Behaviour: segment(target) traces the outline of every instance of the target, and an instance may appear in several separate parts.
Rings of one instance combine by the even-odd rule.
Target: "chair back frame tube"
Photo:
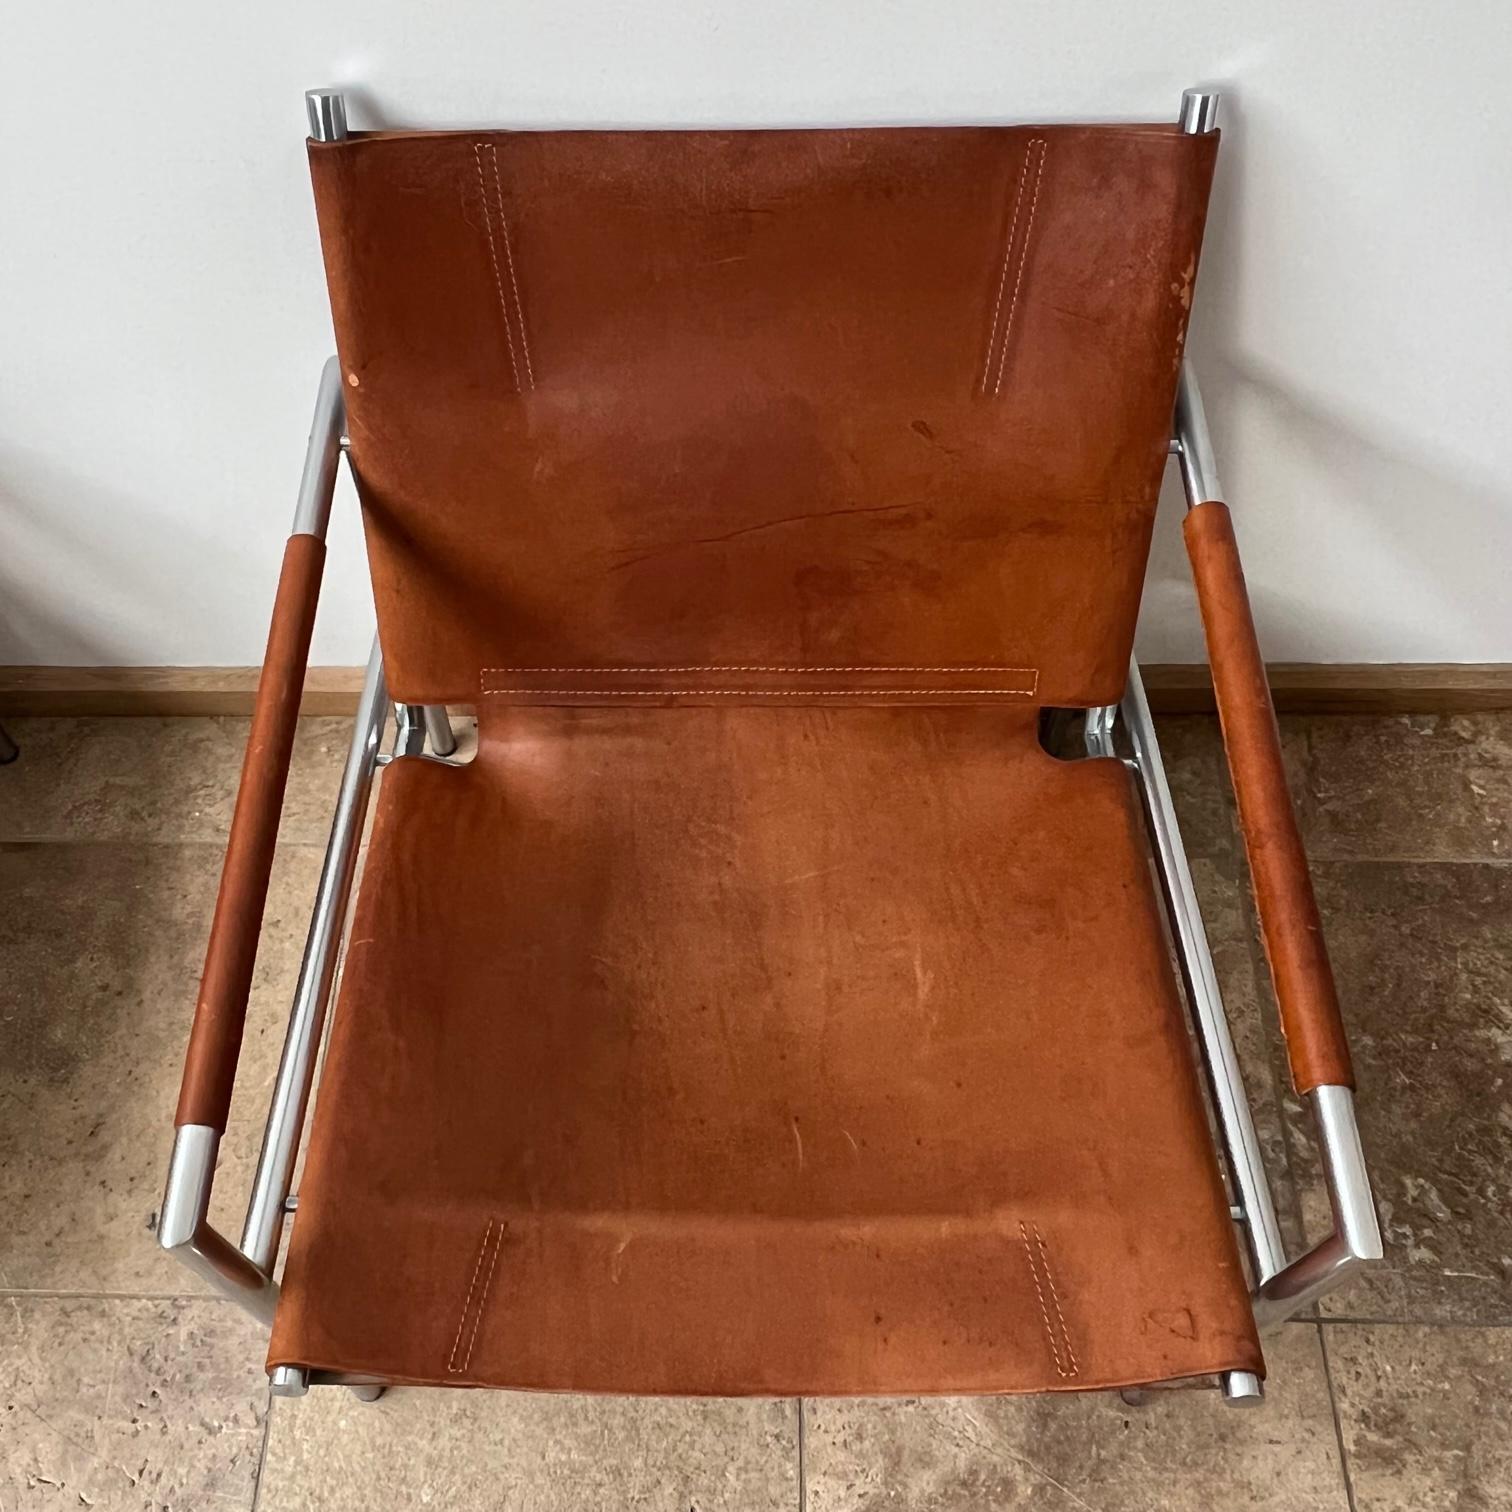
[[[316,141],[326,143],[344,140],[350,135],[344,97],[339,91],[327,88],[306,91],[305,99],[310,138]],[[423,725],[423,740],[428,741],[432,754],[440,758],[451,757],[458,749],[455,734],[444,704],[416,706],[419,711],[419,723]],[[330,506],[330,493],[326,491],[327,513]],[[418,747],[412,747],[408,754],[418,754]],[[334,475],[334,456],[330,464]]]

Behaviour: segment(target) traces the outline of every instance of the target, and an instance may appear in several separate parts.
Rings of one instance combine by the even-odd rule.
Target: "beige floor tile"
[[[162,1293],[203,1291],[190,1273],[158,1252],[153,1236],[172,1135],[174,1109],[220,864],[219,849],[213,845],[47,844],[0,847],[0,957],[7,965],[0,982],[0,1208],[8,1217],[0,1242],[0,1288]],[[220,1162],[212,1216],[237,1238],[316,884],[321,854],[309,847],[282,850],[275,867],[231,1121]]]
[[[1399,864],[1323,862],[1313,868],[1354,1057],[1363,1145],[1375,1186],[1387,1248],[1384,1263],[1323,1301],[1325,1315],[1470,1324],[1512,1323],[1512,864]],[[1293,1097],[1287,1104],[1293,1159],[1310,1233],[1321,1234],[1329,1221],[1308,1118]]]
[[[1326,1326],[1325,1339],[1357,1512],[1492,1512],[1512,1505],[1512,1329],[1339,1324]]]
[[[0,769],[0,841],[44,840],[223,841],[229,828],[249,724],[238,718],[131,718],[63,719],[36,718],[6,721],[23,754],[14,764]],[[281,838],[287,843],[325,843],[352,724],[345,718],[321,717],[301,720],[286,798]]]
[[[1056,1512],[1123,1512],[1127,1509],[1205,1512],[1220,1507],[1297,1512],[1348,1507],[1319,1344],[1313,1325],[1289,1325],[1267,1353],[1271,1374],[1265,1406],[1248,1410],[1225,1407],[1213,1392],[1173,1391],[1154,1393],[1144,1407],[1128,1408],[1113,1394],[1027,1399],[929,1399],[899,1402],[812,1401],[806,1404],[805,1471],[809,1512],[981,1512],[985,1509],[1033,1508]]]
[[[161,1509],[251,1508],[263,1439],[267,1394],[258,1329],[229,1304],[209,1301],[11,1297],[0,1302],[0,1508],[44,1512],[76,1512],[90,1507],[106,1512],[157,1512]]]
[[[1294,788],[1308,851],[1314,859],[1473,860],[1512,859],[1512,711],[1446,716],[1429,715],[1392,718],[1344,716],[1289,716],[1282,725],[1298,778]]]
[[[586,1509],[656,1509],[660,1512],[787,1512],[798,1505],[797,1412],[794,1401],[686,1401],[471,1391],[395,1389],[376,1404],[361,1404],[340,1388],[315,1388],[305,1398],[276,1401],[259,1506],[280,1511],[434,1507],[467,1512],[519,1507],[536,1512],[582,1512]]]

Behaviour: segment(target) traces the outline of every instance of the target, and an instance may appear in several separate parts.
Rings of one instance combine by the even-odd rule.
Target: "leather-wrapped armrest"
[[[239,1053],[279,822],[290,764],[325,555],[325,543],[315,534],[295,533],[286,546],[272,618],[191,1033],[176,1118],[177,1125],[207,1126],[224,1133]]]
[[[1286,782],[1277,723],[1253,621],[1230,512],[1225,504],[1214,501],[1197,504],[1186,516],[1184,531],[1202,615],[1221,725],[1265,947],[1275,989],[1294,1085],[1303,1094],[1323,1085],[1354,1085],[1349,1051],[1304,850]]]

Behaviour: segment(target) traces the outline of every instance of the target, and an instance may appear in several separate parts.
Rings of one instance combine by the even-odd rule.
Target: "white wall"
[[[1185,84],[1224,88],[1226,136],[1193,337],[1268,654],[1302,660],[1512,660],[1512,378],[1512,92],[1512,9],[1502,0],[1330,6],[1315,0],[713,0],[451,0],[272,0],[232,7],[187,0],[51,1],[9,19],[0,82],[0,662],[242,664],[258,661],[318,368],[331,343],[303,152],[303,88],[337,81],[352,88],[354,125],[964,122],[1172,116]],[[315,660],[359,662],[370,630],[350,499],[341,502]],[[1151,661],[1201,655],[1170,496],[1140,643]]]

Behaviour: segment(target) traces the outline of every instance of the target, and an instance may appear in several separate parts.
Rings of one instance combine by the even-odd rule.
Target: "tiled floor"
[[[519,1508],[792,1509],[955,1509],[1512,1508],[1512,715],[1433,719],[1310,718],[1287,721],[1288,754],[1357,1052],[1365,1132],[1391,1251],[1375,1276],[1325,1304],[1323,1319],[1289,1324],[1269,1347],[1269,1401],[1261,1412],[1228,1411],[1209,1393],[1165,1393],[1138,1409],[1110,1397],[1020,1401],[685,1403],[397,1390],[373,1407],[332,1389],[269,1405],[258,1330],[157,1254],[152,1239],[181,1055],[246,726],[233,720],[12,721],[24,756],[0,776],[0,1508]],[[1287,1093],[1212,721],[1165,720],[1162,732],[1221,970],[1291,1238],[1324,1216],[1304,1115]],[[345,738],[339,721],[310,720],[303,728],[217,1199],[221,1224],[235,1232],[278,1048]]]

